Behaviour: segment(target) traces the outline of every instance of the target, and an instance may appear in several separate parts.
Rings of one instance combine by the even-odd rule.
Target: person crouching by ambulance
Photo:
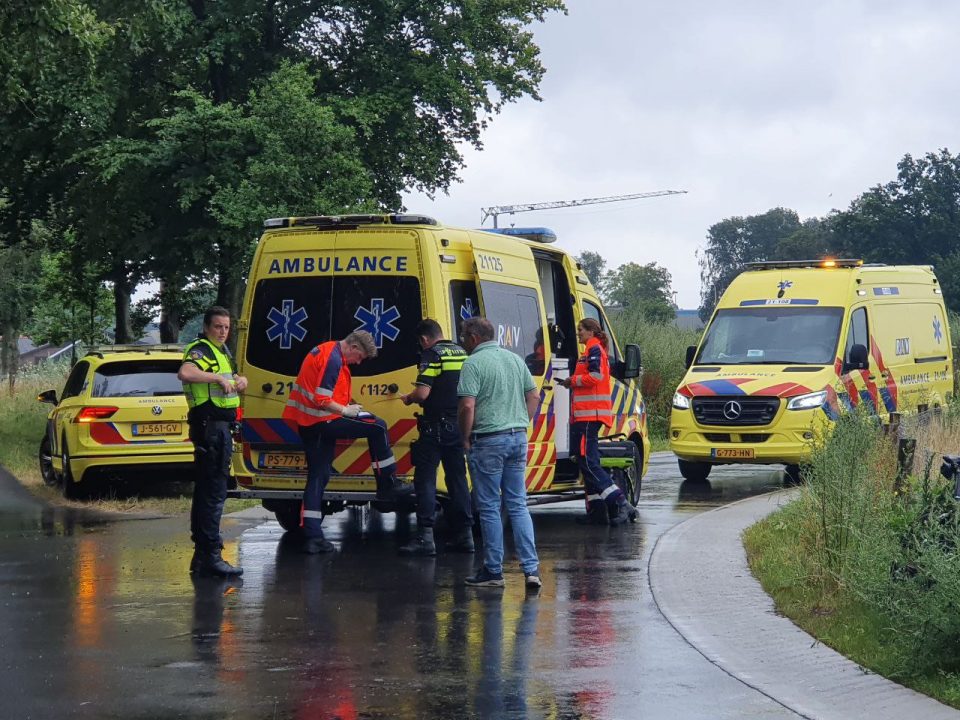
[[[312,349],[304,359],[282,415],[284,419],[297,423],[304,447],[307,464],[307,483],[304,491],[301,522],[305,538],[302,551],[309,554],[335,551],[334,545],[325,539],[321,528],[323,495],[329,480],[337,440],[363,438],[367,440],[377,485],[376,500],[392,502],[407,488],[397,479],[395,459],[389,444],[386,423],[351,401],[351,375],[349,366],[377,356],[377,349],[371,334],[365,331],[354,331],[342,340],[325,342]]]
[[[559,383],[572,390],[571,450],[577,453],[587,495],[587,520],[588,524],[617,525],[635,521],[639,514],[601,465],[598,440],[600,426],[612,427],[613,421],[610,371],[606,347],[608,340],[598,321],[592,318],[585,318],[577,325],[578,341],[585,346],[584,353],[578,359],[574,373]]]
[[[466,351],[456,343],[443,339],[441,326],[434,320],[428,318],[420,321],[415,330],[421,350],[414,390],[400,397],[405,405],[419,403],[424,411],[418,419],[419,436],[412,448],[417,509],[417,534],[410,542],[398,549],[401,555],[430,557],[436,554],[434,538],[437,469],[442,461],[450,503],[446,512],[448,523],[455,534],[446,549],[470,554],[475,550],[472,532],[472,505],[466,478],[464,448],[457,421],[458,400],[457,391],[461,368],[467,357]]]
[[[178,377],[182,383],[189,410],[188,415],[189,435],[194,447],[194,489],[191,508],[191,535],[195,548],[189,573],[207,576],[230,577],[242,575],[242,569],[231,565],[222,558],[222,539],[220,535],[220,522],[228,490],[232,449],[231,424],[236,421],[237,409],[240,405],[239,392],[243,392],[248,384],[246,378],[236,374],[232,357],[225,344],[230,330],[230,313],[224,307],[213,306],[204,313],[203,330],[196,340],[186,346]]]

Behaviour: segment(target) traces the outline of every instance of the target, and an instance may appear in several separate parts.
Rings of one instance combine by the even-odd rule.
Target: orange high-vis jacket
[[[344,406],[350,404],[352,376],[344,360],[337,340],[319,344],[305,357],[282,414],[283,419],[294,421],[302,427],[332,420],[341,417],[336,413],[328,412],[325,408],[332,401]]]
[[[579,357],[570,384],[572,392],[572,422],[599,422],[610,428],[613,424],[610,371],[607,352],[597,337],[591,337],[586,344],[584,354]]]

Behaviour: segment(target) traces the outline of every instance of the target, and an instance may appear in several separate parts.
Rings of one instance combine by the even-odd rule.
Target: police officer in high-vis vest
[[[233,359],[225,344],[230,330],[230,313],[224,307],[213,306],[204,315],[202,334],[186,347],[178,376],[182,383],[189,408],[188,419],[195,460],[194,494],[191,509],[191,534],[195,549],[189,572],[201,575],[228,577],[242,574],[242,569],[231,565],[220,555],[223,545],[220,533],[220,521],[227,494],[232,450],[231,424],[235,422],[240,401],[239,395],[247,386],[247,379],[236,374]]]
[[[409,491],[409,486],[401,482],[396,475],[396,461],[390,446],[386,423],[352,401],[352,378],[349,366],[377,356],[377,348],[370,332],[358,330],[339,341],[328,341],[313,348],[304,359],[282,415],[284,419],[295,422],[303,442],[307,465],[307,483],[304,491],[302,508],[303,552],[310,554],[332,552],[336,548],[324,537],[321,526],[323,515],[323,494],[329,479],[337,440],[363,438],[367,440],[377,486],[376,499],[383,502],[393,502]]]
[[[418,418],[419,437],[413,445],[411,455],[415,467],[414,478],[417,506],[417,535],[399,550],[401,555],[434,556],[436,552],[433,532],[435,517],[437,468],[442,462],[450,503],[446,512],[448,523],[455,534],[447,549],[467,553],[475,552],[472,531],[473,513],[467,481],[463,444],[457,421],[458,396],[456,392],[462,366],[468,355],[462,347],[443,338],[441,326],[430,318],[419,321],[416,332],[421,351],[414,391],[400,397],[406,406],[417,402],[424,410]]]

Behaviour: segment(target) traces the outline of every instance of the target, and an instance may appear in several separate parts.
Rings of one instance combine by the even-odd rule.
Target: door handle
[[[544,384],[542,387],[543,390],[553,390],[554,388],[555,387],[551,384]]]
[[[876,378],[877,377],[873,374],[871,374],[867,376],[869,381],[874,381]]]

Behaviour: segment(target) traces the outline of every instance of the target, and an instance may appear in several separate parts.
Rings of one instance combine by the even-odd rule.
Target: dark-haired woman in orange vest
[[[591,524],[618,524],[635,521],[638,513],[601,465],[598,441],[600,426],[612,427],[613,421],[611,394],[611,382],[607,349],[607,337],[596,319],[584,318],[577,326],[578,339],[585,347],[583,354],[579,357],[573,375],[559,382],[572,390],[571,431],[571,449],[577,456],[587,495],[587,522]]]

